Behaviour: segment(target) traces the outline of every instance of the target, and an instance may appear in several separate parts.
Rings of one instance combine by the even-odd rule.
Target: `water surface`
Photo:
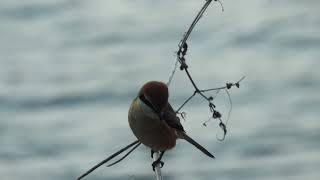
[[[135,1],[123,0],[115,1],[33,0],[29,1],[1,0],[0,5],[1,34],[0,49],[0,172],[2,179],[14,180],[23,179],[74,179],[93,165],[135,139],[127,125],[127,109],[141,85],[148,80],[167,80],[174,63],[174,53],[177,49],[177,44],[203,2],[190,0],[180,1]],[[173,179],[231,179],[314,180],[320,178],[320,142],[319,105],[320,75],[319,71],[320,43],[319,1],[311,0],[304,1],[292,0],[273,1],[269,0],[251,1],[222,1],[226,10],[222,13],[219,4],[213,3],[190,37],[187,59],[195,81],[203,88],[217,87],[247,76],[240,89],[232,89],[233,111],[228,125],[229,131],[225,141],[221,142],[215,138],[222,134],[214,120],[205,127],[201,124],[210,116],[206,102],[196,99],[186,106],[187,118],[183,123],[188,133],[215,154],[216,160],[209,159],[184,141],[179,141],[175,149],[166,153],[163,171],[166,180]],[[118,166],[110,168],[102,167],[86,179],[153,179],[149,149],[141,147]],[[184,73],[177,71],[170,88],[172,104],[176,107],[192,93],[192,88]],[[215,102],[225,117],[229,108],[226,94],[222,92]]]

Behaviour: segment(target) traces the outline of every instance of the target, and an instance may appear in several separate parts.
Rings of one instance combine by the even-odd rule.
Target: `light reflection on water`
[[[127,124],[127,111],[130,103],[143,82],[153,79],[166,81],[173,64],[173,55],[181,36],[202,4],[191,0],[182,2],[162,1],[98,1],[42,1],[36,0],[25,2],[11,0],[0,2],[1,35],[0,48],[0,146],[0,173],[3,179],[73,179],[111,153],[134,140]],[[190,46],[187,58],[194,78],[204,88],[223,85],[227,81],[235,81],[246,75],[240,89],[232,89],[233,110],[229,124],[229,134],[224,142],[217,141],[215,136],[222,132],[213,120],[206,129],[200,125],[209,117],[207,104],[197,98],[186,107],[187,119],[183,124],[190,135],[214,152],[216,159],[212,161],[183,141],[179,141],[176,149],[168,152],[164,158],[165,164],[163,171],[167,179],[318,179],[320,166],[319,149],[320,128],[318,120],[320,99],[318,93],[320,89],[319,78],[320,37],[317,31],[320,27],[318,1],[265,1],[223,2],[226,11],[222,13],[217,5],[211,6],[190,38]],[[102,167],[87,179],[153,179],[148,148],[141,147],[121,164],[111,168]],[[193,91],[183,72],[177,72],[170,88],[172,104],[176,107]],[[226,114],[228,106],[226,96],[222,93],[215,103]]]

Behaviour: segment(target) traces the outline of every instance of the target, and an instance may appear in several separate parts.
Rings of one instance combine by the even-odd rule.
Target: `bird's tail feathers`
[[[198,149],[208,156],[212,158],[215,158],[211,153],[202,146],[199,144],[185,133],[183,132],[181,133],[179,133],[179,138],[184,139],[189,142],[189,143],[193,145]]]

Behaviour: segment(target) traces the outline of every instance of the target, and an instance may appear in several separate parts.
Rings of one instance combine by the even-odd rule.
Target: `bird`
[[[169,97],[168,87],[164,82],[158,81],[149,81],[142,86],[137,95],[133,100],[128,111],[128,123],[133,133],[137,140],[118,151],[102,161],[76,179],[79,180],[86,176],[96,169],[128,149],[133,147],[130,151],[117,161],[108,165],[108,167],[112,166],[125,158],[141,144],[145,145],[151,149],[151,158],[155,152],[160,152],[160,156],[152,164],[153,171],[158,164],[160,164],[162,168],[164,164],[161,160],[165,152],[174,148],[176,144],[176,139],[183,139],[193,145],[203,153],[211,158],[215,158],[211,153],[193,139],[187,135],[181,123],[179,118],[168,101]]]
[[[160,156],[157,160],[152,163],[153,169],[154,171],[155,166],[160,163],[163,167],[163,163],[161,159],[165,151],[169,150],[175,147],[177,139],[183,139],[190,143],[211,158],[215,158],[212,154],[193,139],[187,135],[181,123],[179,118],[168,101],[169,97],[168,87],[165,83],[158,81],[149,81],[143,85],[139,92],[137,96],[133,101],[129,109],[128,117],[129,125],[133,133],[140,142],[151,149],[151,155],[152,157],[154,152],[161,152]]]

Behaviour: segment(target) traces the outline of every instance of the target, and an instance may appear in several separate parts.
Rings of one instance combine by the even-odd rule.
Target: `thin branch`
[[[176,113],[180,113],[179,112],[191,99],[196,95],[196,91],[182,104],[176,111]]]
[[[216,88],[204,89],[200,89],[195,82],[192,77],[188,69],[188,65],[187,65],[185,56],[187,53],[188,47],[187,40],[198,21],[200,20],[207,8],[212,1],[213,0],[207,0],[193,21],[188,30],[184,35],[182,39],[179,44],[178,43],[179,48],[177,52],[177,60],[180,64],[180,70],[184,70],[193,87],[194,87],[194,94],[189,97],[176,111],[177,115],[180,111],[196,94],[198,94],[202,97],[209,103],[209,107],[212,114],[212,118],[214,119],[218,119],[220,121],[219,125],[222,130],[224,131],[224,135],[222,139],[218,140],[223,140],[224,139],[227,132],[226,126],[222,120],[221,118],[222,116],[220,112],[215,109],[216,107],[213,103],[214,98],[211,96],[207,96],[203,93],[213,91],[218,91],[216,94],[221,90],[225,89],[228,95],[230,104],[230,108],[228,114],[226,123],[229,120],[232,109],[232,103],[230,95],[228,91],[227,90],[234,86],[238,87],[239,89],[240,85],[240,82],[246,77],[243,77],[238,81],[235,83],[226,83],[226,85],[222,87]],[[175,69],[174,70],[170,77],[169,81],[170,83],[172,79],[175,71]],[[222,8],[222,12],[224,9],[222,3],[218,0],[214,0],[219,2]],[[209,120],[203,123],[205,125],[211,118]],[[177,64],[176,62],[175,64],[175,68],[176,68]]]
[[[123,148],[110,156],[93,167],[86,172],[84,174],[77,178],[77,180],[79,180],[83,178],[92,172],[99,167],[107,162],[120,154],[129,148],[138,143],[139,143],[139,140],[137,140],[132,143]]]
[[[223,5],[220,0],[216,0],[214,1],[218,1],[222,9],[223,12],[224,10],[224,9]]]
[[[245,79],[245,76],[242,77],[242,78],[235,83],[227,83],[226,86],[224,86],[216,88],[212,88],[208,89],[200,90],[202,92],[214,91],[218,90],[229,89],[234,86],[238,87],[239,89],[240,85],[240,82]]]
[[[228,96],[230,107],[229,109],[227,118],[226,123],[227,124],[230,118],[231,113],[233,108],[233,105],[230,93],[229,93],[228,89],[225,89],[226,92]]]
[[[106,166],[109,167],[110,167],[118,163],[124,159],[130,154],[140,145],[141,145],[141,142],[140,142],[134,146],[130,151],[127,152],[129,153],[127,153],[121,158],[113,163],[112,163]]]
[[[156,180],[162,180],[161,167],[160,163],[158,164],[157,164],[155,168]],[[153,156],[153,160],[154,162],[158,160],[159,156],[160,158],[159,152],[154,152]]]
[[[182,51],[183,48],[186,53],[187,47],[187,46],[186,42],[194,28],[199,20],[200,20],[207,8],[210,4],[213,1],[211,0],[206,0],[206,2],[198,13],[197,15],[191,24],[181,40],[178,45],[179,49],[177,52],[177,56],[175,65],[173,70],[172,71],[170,77],[169,75],[169,80],[167,84],[168,85],[170,85],[171,82],[177,67],[177,62],[181,63],[179,64],[184,64],[179,56],[180,53],[184,51]],[[183,53],[184,55],[186,54],[184,53]]]
[[[169,77],[169,79],[167,83],[168,88],[169,87],[171,83],[175,73],[178,66],[179,61],[177,60],[176,60],[173,68]]]
[[[195,83],[189,72],[187,68],[185,68],[185,71],[194,88],[196,92],[196,93],[200,93],[200,91],[196,84]]]
[[[197,15],[190,26],[188,30],[181,41],[180,40],[179,46],[181,50],[182,47],[186,42],[189,37],[189,36],[193,30],[193,29],[197,23],[201,18],[203,14],[212,1],[213,0],[206,0],[206,2],[198,13]]]

